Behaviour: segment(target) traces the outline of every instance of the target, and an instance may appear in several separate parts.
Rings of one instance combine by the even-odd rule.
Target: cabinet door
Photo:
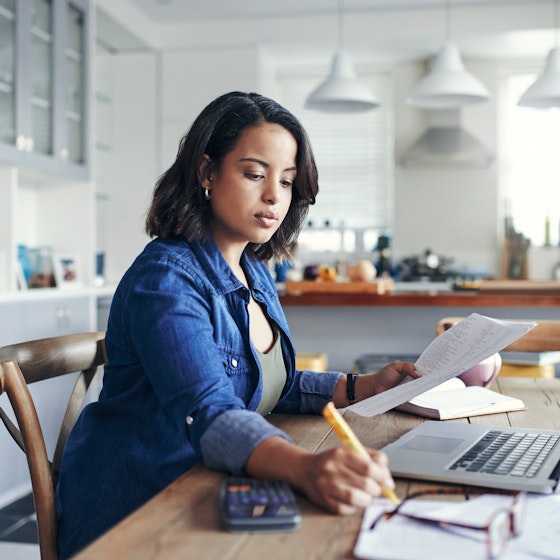
[[[11,163],[17,162],[20,154],[15,150],[17,121],[16,111],[17,107],[16,100],[18,90],[16,66],[17,66],[16,55],[17,30],[16,9],[16,0],[0,0],[0,153],[4,161]]]
[[[3,93],[10,98],[0,105],[0,120],[3,131],[0,140],[4,145],[1,153],[3,158],[10,163],[25,164],[30,154],[41,154],[49,157],[53,157],[53,121],[54,99],[53,79],[54,57],[53,37],[54,25],[54,9],[53,0],[1,0],[0,20],[5,28],[6,33],[1,40],[5,50],[1,65],[7,69],[2,72]]]
[[[0,131],[0,160],[79,179],[87,179],[89,149],[88,138],[89,43],[90,41],[88,0],[0,0]]]
[[[0,316],[2,320],[0,322],[0,347],[5,346],[23,341],[25,336],[25,328],[21,304],[19,303],[8,302],[8,303],[0,303]]]
[[[90,327],[90,301],[88,296],[73,298],[63,298],[52,300],[26,302],[22,303],[24,322],[26,329],[26,339],[31,339],[56,336],[89,331]]]
[[[64,59],[64,81],[66,86],[64,94],[63,105],[65,109],[60,134],[61,147],[60,151],[61,157],[75,165],[85,165],[87,158],[88,134],[87,125],[87,109],[88,105],[86,96],[89,70],[88,65],[88,40],[87,11],[85,7],[78,2],[68,1],[63,7],[62,17],[66,31],[66,35]]]
[[[30,8],[29,35],[23,38],[28,39],[28,44],[22,44],[21,48],[29,50],[26,61],[28,69],[26,76],[28,81],[25,85],[25,100],[27,104],[24,111],[27,121],[25,132],[27,145],[26,152],[52,157],[54,144],[54,67],[55,63],[54,54],[54,9],[53,0],[32,0]]]

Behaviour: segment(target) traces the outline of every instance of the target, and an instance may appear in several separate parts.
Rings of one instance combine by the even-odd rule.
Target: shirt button
[[[231,361],[231,363],[232,367],[236,368],[238,364],[238,362],[234,357]]]
[[[192,425],[194,421],[193,417],[191,416],[187,416],[186,419],[186,424],[188,425]]]

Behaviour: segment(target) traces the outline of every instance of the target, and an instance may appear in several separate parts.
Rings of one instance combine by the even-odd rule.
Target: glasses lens
[[[495,558],[501,555],[505,550],[510,534],[510,522],[508,513],[504,511],[499,511],[492,520],[488,528],[489,548],[489,554],[490,558]]]
[[[511,531],[514,536],[518,536],[522,532],[525,525],[526,509],[526,493],[521,491],[515,498],[511,508]]]

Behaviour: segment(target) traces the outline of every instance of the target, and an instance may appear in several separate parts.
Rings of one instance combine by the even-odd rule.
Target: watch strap
[[[348,401],[352,404],[356,403],[355,388],[355,383],[358,376],[352,373],[348,373],[346,377],[347,377],[347,385],[346,392]]]

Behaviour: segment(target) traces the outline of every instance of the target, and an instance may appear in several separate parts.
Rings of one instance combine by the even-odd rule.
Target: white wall
[[[179,141],[203,108],[216,97],[233,90],[251,91],[258,89],[258,52],[254,47],[242,46],[234,46],[226,50],[213,48],[180,49],[162,52],[161,97],[160,115],[162,123],[162,137],[160,154],[161,170],[167,169],[175,159]]]
[[[97,155],[97,187],[100,194],[97,205],[98,249],[106,251],[106,279],[111,284],[116,284],[133,260],[149,240],[144,231],[144,222],[157,177],[174,162],[180,140],[200,111],[215,97],[232,89],[257,90],[259,53],[253,48],[237,46],[225,53],[218,49],[179,49],[160,53],[152,51],[114,53],[101,55],[97,65],[97,73],[110,97],[110,125],[104,124],[103,135],[107,136],[110,152],[99,151]]]
[[[97,206],[98,249],[106,251],[106,279],[112,284],[118,282],[124,272],[149,240],[144,231],[144,220],[155,182],[159,173],[157,163],[160,144],[160,131],[158,111],[158,56],[152,52],[114,54],[104,57],[103,71],[113,75],[111,90],[111,116],[110,153],[99,152],[97,160],[98,190],[102,196]]]

